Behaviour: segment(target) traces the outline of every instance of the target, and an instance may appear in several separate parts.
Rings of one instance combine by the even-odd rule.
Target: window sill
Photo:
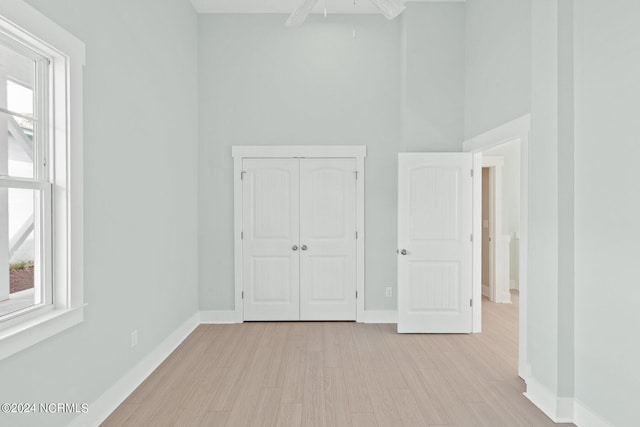
[[[82,322],[84,318],[84,305],[78,307],[67,309],[56,309],[47,313],[8,329],[0,331],[0,361],[20,351],[61,332],[73,326]]]

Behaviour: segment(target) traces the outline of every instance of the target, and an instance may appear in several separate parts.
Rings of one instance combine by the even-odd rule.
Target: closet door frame
[[[356,224],[358,236],[356,244],[356,288],[357,292],[356,307],[356,322],[364,322],[364,303],[365,299],[364,264],[365,233],[364,220],[364,194],[366,146],[298,146],[292,145],[290,146],[232,146],[232,153],[234,168],[234,277],[235,295],[234,321],[241,324],[244,320],[243,301],[242,235],[243,230],[242,173],[243,159],[248,158],[354,158],[356,162],[357,183],[356,188]]]

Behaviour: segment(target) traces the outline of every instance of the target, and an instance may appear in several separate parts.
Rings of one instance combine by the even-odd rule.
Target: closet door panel
[[[300,320],[356,320],[356,199],[356,159],[300,159]]]
[[[297,159],[243,159],[243,196],[243,297],[244,320],[299,320],[299,203],[299,163]]]

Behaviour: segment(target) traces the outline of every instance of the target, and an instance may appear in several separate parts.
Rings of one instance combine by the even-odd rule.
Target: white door
[[[472,241],[472,155],[468,153],[400,153],[399,158],[398,219],[398,333],[470,333],[472,329]]]
[[[300,159],[300,320],[356,320],[356,208],[356,159]]]
[[[243,274],[243,290],[244,320],[299,320],[299,177],[299,161],[295,159],[243,159],[243,238],[242,242]]]

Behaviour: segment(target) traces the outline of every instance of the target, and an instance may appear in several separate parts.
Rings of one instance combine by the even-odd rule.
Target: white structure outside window
[[[3,0],[0,4],[0,360],[82,321],[83,317],[82,239],[82,76],[84,61],[84,44],[21,0]]]

